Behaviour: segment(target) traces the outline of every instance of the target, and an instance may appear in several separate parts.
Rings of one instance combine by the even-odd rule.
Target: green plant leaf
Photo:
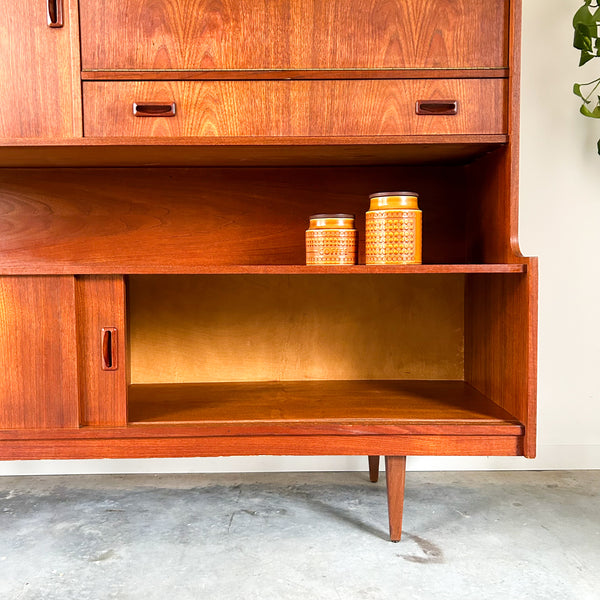
[[[597,104],[595,108],[593,110],[589,110],[589,108],[584,104],[580,107],[580,111],[584,116],[592,118],[596,118],[600,119],[600,104]]]
[[[596,55],[588,52],[583,51],[582,50],[580,59],[579,66],[582,66],[594,58],[596,58]]]
[[[575,28],[573,46],[581,51],[579,66],[582,66],[594,58],[600,56],[600,39],[599,35],[600,15],[600,6],[596,6],[594,11],[590,11],[591,1],[585,1],[583,6],[576,12],[573,18],[573,27]]]
[[[598,142],[598,153],[600,156],[600,139]]]

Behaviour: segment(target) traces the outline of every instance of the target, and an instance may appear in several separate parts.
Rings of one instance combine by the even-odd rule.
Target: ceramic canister
[[[413,192],[391,192],[389,193],[378,193],[370,195],[370,208],[366,215],[366,264],[381,264],[385,265],[402,264],[422,264],[422,213],[418,206],[418,194]]]
[[[354,229],[354,215],[348,214],[319,214],[310,216],[310,225],[306,233],[306,265],[352,265],[356,263],[356,229]]]

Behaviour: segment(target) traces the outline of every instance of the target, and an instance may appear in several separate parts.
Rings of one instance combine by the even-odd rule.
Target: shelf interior
[[[345,381],[246,382],[242,383],[162,384],[136,384],[129,386],[129,424],[218,424],[235,426],[243,424],[291,426],[305,424],[322,425],[357,425],[357,433],[364,433],[364,427],[371,425],[403,426],[412,430],[431,432],[433,428],[485,427],[500,434],[521,434],[521,424],[513,417],[471,386],[462,381],[386,380],[355,380]]]
[[[248,275],[130,276],[128,280],[129,348],[131,360],[131,383],[172,383],[379,379],[464,379],[464,274],[446,274],[426,276],[414,274],[397,277],[312,274],[300,277],[283,275]]]

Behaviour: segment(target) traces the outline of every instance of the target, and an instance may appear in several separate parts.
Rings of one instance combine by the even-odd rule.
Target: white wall
[[[572,15],[580,4],[579,0],[524,0],[523,33],[520,236],[524,254],[539,256],[539,419],[538,458],[532,461],[519,458],[409,458],[408,468],[414,470],[460,469],[525,469],[600,468],[600,220],[600,157],[595,149],[600,134],[600,120],[586,119],[578,113],[578,100],[571,92],[573,82],[591,81],[600,75],[600,58],[579,69],[577,51],[572,48]],[[0,475],[50,473],[267,471],[304,470],[366,470],[366,457],[249,457],[245,458],[64,461],[20,461],[0,464]]]

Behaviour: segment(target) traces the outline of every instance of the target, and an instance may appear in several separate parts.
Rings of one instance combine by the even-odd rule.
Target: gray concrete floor
[[[403,540],[396,545],[388,541],[385,483],[369,484],[366,473],[312,474],[0,477],[0,599],[43,599],[245,599],[406,599],[600,600],[600,471],[586,472],[515,472],[407,473]]]

